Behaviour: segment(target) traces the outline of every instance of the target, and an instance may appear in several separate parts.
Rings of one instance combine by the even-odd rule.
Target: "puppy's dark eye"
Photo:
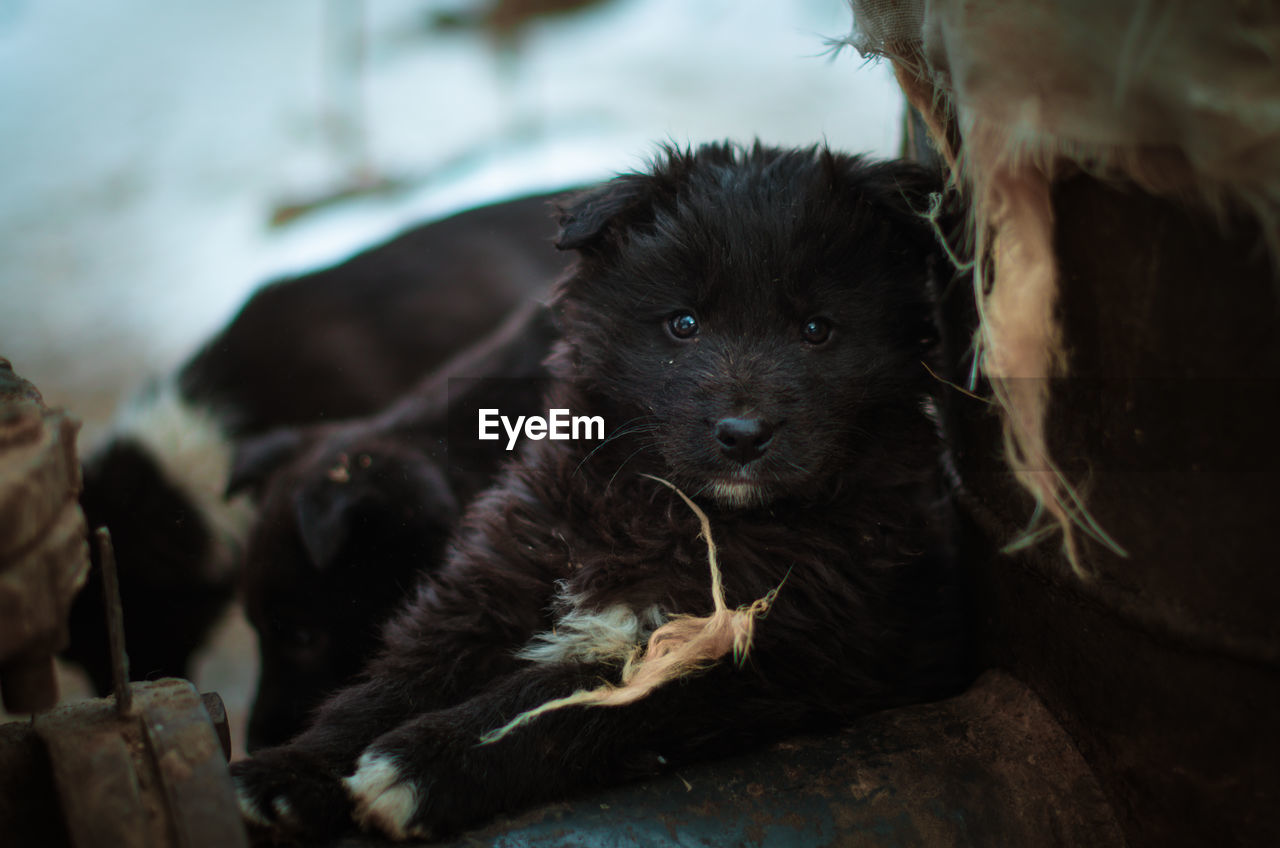
[[[812,318],[803,325],[801,333],[804,341],[812,345],[820,345],[826,342],[830,338],[831,330],[831,326],[829,322],[821,318]]]
[[[672,336],[681,340],[690,338],[697,334],[699,327],[696,317],[690,312],[679,312],[670,317],[667,323],[667,327]]]

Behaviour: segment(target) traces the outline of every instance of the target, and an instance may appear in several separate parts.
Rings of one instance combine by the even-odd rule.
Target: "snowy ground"
[[[592,180],[641,165],[657,143],[753,138],[786,145],[826,141],[836,148],[892,155],[897,149],[902,102],[887,67],[863,64],[855,52],[826,57],[826,39],[847,33],[851,19],[846,0],[616,0],[530,28],[516,56],[502,59],[480,33],[439,33],[425,26],[431,13],[466,1],[368,0],[363,5],[364,39],[357,37],[361,6],[353,0],[222,0],[216,3],[163,4],[145,0],[5,0],[0,9],[0,352],[52,402],[65,406],[87,422],[81,444],[91,443],[116,400],[149,374],[169,369],[226,319],[255,285],[274,274],[329,262],[412,223],[491,199]],[[275,228],[267,222],[279,203],[339,186],[361,161],[402,185],[401,191],[338,203]],[[197,683],[222,693],[237,714],[249,693],[242,624],[229,649],[213,652]],[[363,44],[364,75],[355,75],[342,50]]]

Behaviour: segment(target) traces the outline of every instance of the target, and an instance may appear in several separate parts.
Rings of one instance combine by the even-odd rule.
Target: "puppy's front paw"
[[[447,712],[422,715],[381,736],[368,747],[358,761],[355,773],[343,781],[355,810],[354,817],[363,828],[400,840],[411,838],[437,838],[453,834],[498,812],[504,786],[502,762],[494,760],[490,749],[478,746],[479,733]]]
[[[283,836],[314,838],[331,837],[350,828],[349,805],[339,780],[320,758],[303,751],[284,747],[261,751],[253,758],[232,763],[231,772],[243,818],[250,824]]]
[[[392,754],[369,750],[360,757],[355,774],[343,779],[343,783],[355,807],[354,818],[362,828],[379,831],[394,839],[403,840],[411,837],[426,838],[432,835],[418,822],[425,798],[425,787],[407,775],[398,763],[398,758]]]

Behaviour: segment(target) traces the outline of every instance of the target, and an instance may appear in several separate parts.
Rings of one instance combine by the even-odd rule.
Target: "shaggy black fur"
[[[243,443],[238,449],[231,487],[256,489],[258,512],[247,542],[241,587],[246,612],[258,635],[260,670],[248,731],[248,750],[284,742],[303,729],[306,718],[325,696],[347,682],[375,652],[381,626],[425,574],[437,568],[461,511],[511,455],[499,446],[474,441],[478,408],[495,407],[512,416],[537,414],[546,380],[544,361],[556,336],[547,308],[535,304],[520,310],[488,338],[441,368],[384,413],[339,425],[279,431]],[[449,437],[452,423],[469,424],[470,441]],[[449,454],[451,442],[466,455]]]
[[[917,214],[940,187],[931,175],[906,164],[877,163],[828,151],[709,145],[690,153],[669,149],[650,173],[626,175],[578,198],[562,211],[559,246],[578,251],[580,263],[558,291],[565,338],[553,354],[549,405],[604,416],[614,436],[603,446],[536,441],[468,511],[450,559],[385,631],[386,647],[357,684],[335,695],[295,741],[232,766],[247,816],[281,835],[321,836],[359,823],[397,837],[442,834],[521,807],[738,749],[785,732],[955,692],[969,676],[938,463],[939,441],[925,401],[935,386],[924,365],[936,344],[927,293],[937,248],[929,226]],[[516,653],[567,611],[659,607],[663,613],[707,615],[711,610],[706,552],[695,517],[674,493],[640,473],[665,477],[695,498],[710,516],[730,607],[749,603],[782,584],[768,617],[757,623],[750,659],[740,667],[727,658],[625,707],[573,707],[548,713],[492,744],[478,745],[480,737],[527,709],[620,675],[617,661],[532,662]],[[389,761],[378,781],[369,759]]]
[[[395,400],[427,373],[490,332],[531,296],[542,296],[567,263],[549,248],[556,231],[547,216],[552,194],[517,199],[471,210],[415,228],[336,265],[266,285],[254,293],[237,315],[169,378],[185,406],[214,419],[226,441],[280,427],[370,414]],[[160,457],[129,429],[119,429],[85,461],[82,504],[91,528],[110,527],[119,566],[132,678],[188,675],[187,661],[233,598],[240,538],[225,538],[188,492],[190,487],[222,486],[226,482],[191,479],[182,459]],[[98,567],[94,567],[71,612],[69,657],[85,666],[100,692],[111,689]],[[152,401],[145,396],[134,405],[146,407]]]

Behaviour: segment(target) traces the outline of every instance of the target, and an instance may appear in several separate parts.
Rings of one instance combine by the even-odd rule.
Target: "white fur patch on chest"
[[[584,609],[577,605],[575,598],[565,598],[567,611],[560,615],[552,630],[537,634],[517,653],[517,657],[539,663],[626,661],[638,645],[644,645],[652,633],[666,621],[657,604],[638,611],[628,605],[615,605],[599,610]]]

